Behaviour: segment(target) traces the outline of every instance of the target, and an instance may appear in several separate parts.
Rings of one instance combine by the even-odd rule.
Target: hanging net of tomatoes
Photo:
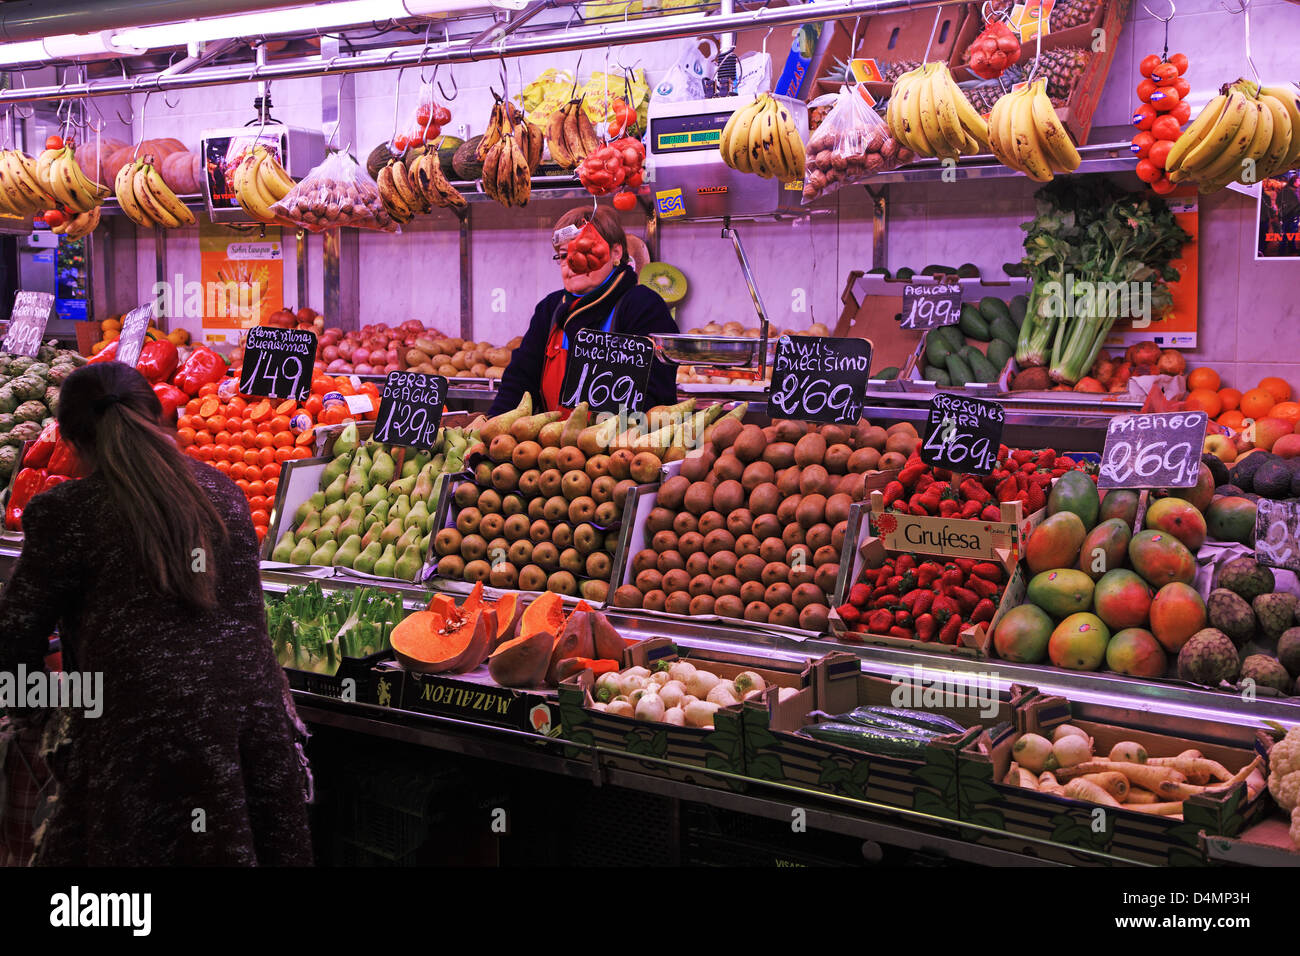
[[[1191,88],[1184,76],[1188,68],[1188,58],[1180,53],[1169,55],[1166,50],[1164,55],[1149,54],[1139,64],[1140,79],[1135,89],[1140,102],[1133,115],[1132,122],[1138,131],[1131,142],[1131,149],[1137,159],[1136,174],[1158,194],[1164,195],[1173,191],[1176,185],[1168,179],[1165,163],[1170,150],[1190,118],[1190,107],[1186,100]]]

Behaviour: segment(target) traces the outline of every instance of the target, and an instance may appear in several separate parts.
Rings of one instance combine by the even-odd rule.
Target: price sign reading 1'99
[[[1208,418],[1204,411],[1135,414],[1114,416],[1108,424],[1098,479],[1098,487],[1103,490],[1119,488],[1140,489],[1193,487],[1197,483]]]
[[[249,330],[245,344],[239,384],[240,393],[271,398],[305,401],[310,394],[313,369],[317,352],[317,337],[312,331],[257,326]]]
[[[962,295],[961,287],[957,283],[916,285],[908,284],[904,286],[900,327],[905,329],[926,330],[940,326],[956,324],[960,319]]]

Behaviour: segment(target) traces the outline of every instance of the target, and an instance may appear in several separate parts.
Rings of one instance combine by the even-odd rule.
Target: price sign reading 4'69
[[[444,376],[407,372],[390,372],[387,378],[381,396],[374,438],[378,442],[418,448],[430,448],[435,444],[448,390],[448,381]]]
[[[655,347],[649,338],[580,328],[572,337],[561,390],[561,406],[572,408],[584,400],[592,411],[617,412],[621,409],[644,411]]]
[[[1113,417],[1108,424],[1098,479],[1099,489],[1191,488],[1197,484],[1208,417],[1204,411],[1186,411],[1122,415]]]
[[[923,462],[932,466],[975,475],[986,475],[991,473],[996,463],[1005,420],[1005,410],[999,403],[939,393],[930,401],[923,442],[919,452]]]
[[[1262,565],[1284,569],[1300,574],[1300,501],[1275,501],[1261,497],[1257,503],[1255,538],[1255,559]]]
[[[768,399],[773,416],[826,423],[853,424],[859,420],[864,405],[873,344],[867,339],[808,336],[782,336],[777,342]]]
[[[2,345],[3,351],[12,354],[34,357],[38,354],[47,323],[56,298],[52,293],[17,291],[8,327]]]
[[[962,291],[957,283],[916,285],[908,284],[904,286],[900,327],[906,329],[926,330],[940,326],[956,324],[960,318]]]
[[[317,337],[312,331],[258,326],[249,330],[245,344],[239,388],[243,394],[304,402],[310,394],[313,369],[317,352]]]

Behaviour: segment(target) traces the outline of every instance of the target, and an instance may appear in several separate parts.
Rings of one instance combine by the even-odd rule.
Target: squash
[[[604,613],[593,611],[591,617],[595,652],[593,656],[599,659],[609,659],[618,661],[622,664],[624,652],[626,645],[623,639],[617,632]]]
[[[391,643],[396,657],[408,670],[427,673],[464,672],[478,668],[487,656],[497,631],[496,613],[490,608],[476,607],[467,612],[453,605],[450,614],[429,610],[414,613],[401,621],[391,634]]]
[[[489,674],[495,682],[504,687],[528,688],[540,685],[545,677],[549,666],[554,643],[554,636],[546,631],[538,631],[530,635],[513,639],[502,644],[488,658]]]
[[[595,656],[595,649],[590,611],[575,610],[569,617],[560,635],[555,639],[549,668],[547,674],[547,683],[556,686],[562,678],[557,672],[558,665],[567,659],[580,657],[591,658]]]
[[[553,642],[563,629],[565,617],[561,596],[555,592],[544,592],[531,602],[524,611],[520,621],[519,633],[528,636],[541,632],[547,633]]]
[[[498,632],[493,643],[493,649],[506,641],[514,639],[518,634],[523,608],[522,602],[517,593],[511,592],[506,594],[495,603],[494,607],[496,611],[498,622]]]

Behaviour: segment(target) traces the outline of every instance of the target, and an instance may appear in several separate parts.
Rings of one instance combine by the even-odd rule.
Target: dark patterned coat
[[[310,865],[312,857],[304,793],[305,769],[295,737],[298,721],[267,633],[255,535],[246,500],[235,484],[216,470],[195,461],[194,475],[227,524],[229,540],[206,560],[206,573],[217,574],[218,610],[198,615],[152,589],[98,475],[59,485],[34,499],[23,514],[25,545],[9,585],[0,592],[0,671],[38,670],[56,623],[62,640],[64,670],[103,674],[100,717],[71,712],[67,744],[53,760],[60,793],[36,859],[42,865]]]

